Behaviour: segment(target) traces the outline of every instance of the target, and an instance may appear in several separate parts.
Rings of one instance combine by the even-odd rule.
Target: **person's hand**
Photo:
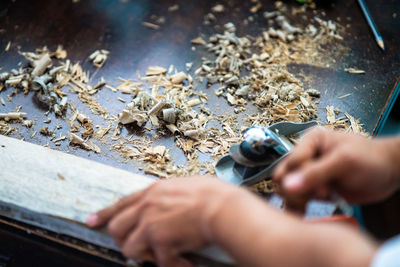
[[[317,128],[306,134],[292,152],[275,170],[273,177],[279,192],[286,200],[289,207],[296,209],[303,209],[305,204],[310,198],[329,199],[331,190],[334,190],[351,203],[368,203],[384,199],[399,188],[400,164],[399,156],[400,150],[400,139],[368,139],[361,136]]]
[[[128,196],[111,206],[91,215],[86,223],[93,228],[107,224],[109,233],[120,247],[124,256],[140,261],[155,261],[160,266],[193,266],[179,256],[183,253],[194,251],[202,248],[212,242],[209,226],[214,217],[225,203],[224,199],[230,195],[235,188],[217,179],[206,177],[196,177],[192,178],[176,178],[157,182],[146,189]]]

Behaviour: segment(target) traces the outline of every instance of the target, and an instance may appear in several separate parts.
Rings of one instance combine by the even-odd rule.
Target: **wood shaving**
[[[47,128],[49,127],[42,127],[44,128],[40,128],[39,132],[41,132],[39,133],[45,136],[53,136],[55,134],[54,131],[53,131],[49,129]]]
[[[100,49],[102,50],[97,50],[92,53],[89,57],[89,60],[92,61],[93,65],[98,68],[104,67],[103,66],[108,58],[109,52],[108,50]]]
[[[116,90],[120,91],[122,93],[127,94],[131,94],[132,96],[136,96],[140,90],[142,83],[136,82],[133,81],[120,78],[119,77],[119,81],[122,82],[116,88]]]
[[[6,121],[13,120],[19,120],[23,118],[26,114],[27,113],[21,112],[10,112],[8,113],[0,113],[0,119],[2,119]]]
[[[179,10],[179,5],[177,4],[170,6],[168,9],[169,12],[174,12]]]
[[[84,140],[80,137],[73,133],[70,133],[70,144],[78,145],[87,150],[91,150],[90,149],[89,145],[86,144]]]
[[[55,52],[55,57],[58,59],[66,59],[67,55],[67,51],[65,50],[64,49],[62,45],[58,45],[58,46]]]
[[[211,8],[212,12],[218,13],[222,13],[226,10],[225,9],[224,5],[220,4],[215,5],[213,8],[212,6],[212,10]]]
[[[151,66],[147,69],[146,74],[147,76],[156,75],[160,75],[165,73],[168,71],[165,68],[157,66]]]
[[[337,97],[340,99],[346,98],[347,97],[351,95],[351,93],[350,93]]]
[[[350,122],[352,132],[356,134],[365,134],[363,130],[362,126],[359,121],[360,120],[357,120],[346,112],[345,111],[345,116],[347,117]]]
[[[345,68],[344,70],[349,73],[354,74],[365,74],[365,72],[366,71],[362,70],[356,68],[350,67],[352,68]]]
[[[198,37],[196,38],[191,40],[191,43],[197,45],[205,45],[206,43],[206,42],[202,37]]]
[[[11,46],[11,41],[9,41],[6,46],[4,51],[7,52],[8,52]]]
[[[13,131],[16,129],[12,127],[6,122],[1,120],[0,121],[0,134],[3,135],[8,135]]]
[[[66,140],[66,137],[65,136],[61,136],[52,140],[54,143],[55,143]]]
[[[35,77],[42,75],[48,67],[52,65],[52,61],[50,57],[49,53],[44,53],[40,58],[40,59],[33,61],[34,68],[33,69],[31,74],[34,78]]]
[[[146,27],[152,29],[157,30],[161,27],[158,25],[153,23],[147,22],[142,22],[142,25]]]
[[[181,83],[189,77],[183,72],[180,72],[175,74],[171,76],[170,75],[171,82],[175,84],[179,84]]]
[[[327,118],[327,122],[330,124],[334,124],[336,121],[335,114],[334,110],[332,106],[326,106]]]
[[[33,126],[35,122],[32,120],[25,120],[21,123],[26,127],[29,128]]]

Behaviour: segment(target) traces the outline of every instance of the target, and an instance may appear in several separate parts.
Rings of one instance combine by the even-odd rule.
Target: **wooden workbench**
[[[105,49],[110,50],[110,56],[104,67],[97,71],[93,79],[93,84],[102,76],[108,81],[115,81],[117,77],[135,78],[137,69],[142,73],[151,65],[169,66],[171,64],[184,71],[186,62],[195,62],[194,70],[207,52],[202,48],[192,51],[190,41],[201,33],[208,34],[216,30],[202,24],[204,15],[209,12],[215,1],[179,1],[147,0],[127,1],[105,0],[81,0],[81,2],[40,0],[35,1],[20,0],[16,1],[0,1],[0,67],[4,70],[14,69],[23,58],[17,54],[18,48],[22,51],[31,51],[46,44],[52,51],[61,43],[68,52],[68,58],[81,62],[83,66],[93,74],[96,70],[87,59],[94,50]],[[372,133],[377,125],[395,88],[400,75],[400,0],[366,1],[384,39],[387,48],[385,52],[379,50],[360,10],[355,1],[338,0],[319,3],[318,8],[325,11],[325,20],[332,19],[350,27],[346,29],[343,43],[350,48],[349,52],[338,57],[335,64],[324,68],[305,65],[290,65],[289,70],[293,73],[299,73],[312,78],[306,82],[306,86],[319,89],[322,94],[319,106],[321,119],[325,118],[324,109],[327,104],[332,105],[360,119],[368,132]],[[47,117],[32,99],[32,94],[27,95],[19,94],[4,106],[0,106],[0,112],[14,110],[20,104],[30,119],[36,119],[37,123],[32,129],[21,128],[14,137],[42,145],[49,143],[48,137],[37,135],[31,140],[30,135],[41,127],[55,128],[59,124],[66,126],[57,132],[66,135],[70,127],[66,121],[51,114]],[[265,26],[265,20],[262,16],[262,11],[273,10],[273,2],[264,1],[263,8],[258,15],[254,15],[255,22],[246,26],[241,22],[249,16],[250,1],[220,1],[230,7],[228,12],[218,15],[218,26],[230,21],[236,24],[239,35],[259,33]],[[106,155],[70,148],[67,141],[56,147],[50,143],[52,148],[140,174],[140,170],[129,164],[122,163],[118,155],[104,146],[100,147]],[[98,101],[107,108],[110,114],[118,114],[126,104],[117,101],[108,101],[116,98],[116,94],[106,89],[98,93]],[[167,21],[158,31],[144,27],[140,22],[150,20],[150,15],[165,16]],[[233,111],[223,98],[216,98],[211,87],[209,104],[219,105],[220,110]],[[6,216],[15,218],[11,224],[18,224],[21,220],[2,202],[3,220]],[[87,107],[73,95],[68,96],[79,110],[87,114],[91,114]],[[178,164],[184,162],[184,155],[178,148],[171,149],[171,154]],[[356,67],[366,71],[366,75],[354,75],[344,72],[345,67]],[[148,135],[130,127],[123,127],[122,135],[137,134]],[[173,143],[173,138],[166,138],[158,141],[169,148]],[[168,7],[176,3],[180,5],[180,9],[173,13],[168,13]],[[95,124],[102,124],[101,118],[90,116]],[[4,48],[10,40],[13,43],[9,52],[5,52]],[[351,92],[349,97],[342,99],[337,97]],[[50,124],[42,123],[49,117],[53,120]],[[129,96],[120,95],[124,99],[129,101]],[[298,5],[293,1],[286,1],[291,5]],[[200,88],[207,92],[204,83]],[[310,10],[308,16],[314,16]]]

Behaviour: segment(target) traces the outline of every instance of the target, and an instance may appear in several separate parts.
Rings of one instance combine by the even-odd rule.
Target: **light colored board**
[[[30,143],[0,135],[0,200],[41,213],[81,222],[85,222],[88,215],[115,202],[124,195],[143,189],[151,184],[156,180],[92,161]]]

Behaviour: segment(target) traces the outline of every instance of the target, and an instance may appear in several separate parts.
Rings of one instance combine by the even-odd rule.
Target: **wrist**
[[[232,201],[237,195],[238,188],[224,183],[220,183],[204,193],[204,199],[201,210],[202,212],[202,219],[200,223],[202,232],[206,239],[210,243],[217,243],[216,236],[217,229],[217,225],[218,225],[230,222],[222,222],[227,219],[225,213],[223,212],[227,207],[227,206],[232,204]]]

